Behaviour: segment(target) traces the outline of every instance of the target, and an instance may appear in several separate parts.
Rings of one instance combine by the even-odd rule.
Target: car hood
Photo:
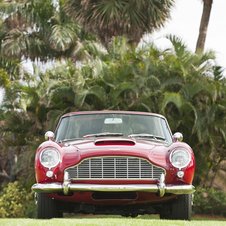
[[[166,153],[169,148],[169,144],[165,142],[162,142],[145,139],[141,139],[125,138],[121,137],[113,138],[110,137],[108,138],[88,139],[65,143],[62,149],[64,149],[64,156],[66,159],[68,155],[67,155],[69,148],[71,153],[73,148],[76,153],[77,157],[77,161],[80,161],[86,158],[96,157],[101,156],[129,156],[143,158],[147,159],[154,164],[160,165],[164,167],[166,164]]]

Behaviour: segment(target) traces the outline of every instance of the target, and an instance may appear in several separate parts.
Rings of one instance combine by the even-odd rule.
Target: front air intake
[[[135,145],[135,143],[131,141],[99,141],[95,143],[96,146],[109,145],[131,145],[131,146]]]
[[[69,173],[70,180],[85,179],[91,179],[96,180],[111,179],[116,180],[125,179],[129,180],[133,179],[140,180],[138,179],[145,180],[143,179],[154,180],[159,180],[161,173],[165,174],[165,169],[152,165],[148,160],[140,158],[134,157],[110,156],[105,156],[103,157],[97,157],[85,159],[78,164],[72,167],[66,169],[65,171]]]
[[[133,200],[137,199],[137,193],[135,192],[95,192],[93,193],[92,194],[92,198],[95,200],[107,200],[105,199],[110,200]]]
[[[134,140],[130,139],[118,139],[112,138],[114,139],[98,139],[93,143],[97,146],[108,145],[125,145],[132,146],[136,144]]]

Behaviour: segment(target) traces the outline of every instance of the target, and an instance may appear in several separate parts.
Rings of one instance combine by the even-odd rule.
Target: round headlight
[[[43,150],[40,156],[40,161],[43,166],[49,168],[55,167],[58,163],[59,165],[60,159],[60,155],[58,151],[54,148],[47,148]]]
[[[180,169],[186,167],[189,163],[191,159],[191,155],[190,154],[186,149],[182,148],[178,148],[176,149],[171,153],[170,157],[170,161],[173,166]]]

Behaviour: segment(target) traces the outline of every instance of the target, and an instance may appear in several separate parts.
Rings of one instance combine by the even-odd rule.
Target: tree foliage
[[[84,50],[87,43],[92,43],[98,41],[95,37],[84,31],[84,30],[78,23],[73,21],[70,16],[67,15],[63,7],[65,1],[63,0],[58,1],[46,0],[29,0],[17,1],[9,0],[0,3],[0,31],[2,31],[0,35],[0,46],[1,54],[10,57],[28,59],[34,61],[38,59],[42,61],[61,59],[66,57],[75,60],[73,61],[84,59],[89,55],[87,51]]]
[[[153,30],[162,27],[165,22],[170,16],[170,10],[174,4],[174,0],[163,0],[159,1],[153,0],[135,0],[131,1],[125,0],[109,0],[105,1],[87,0],[67,0],[66,5],[66,9],[69,14],[76,20],[74,21],[79,21],[86,30],[96,34],[101,41],[104,46],[107,48],[112,37],[116,37],[126,35],[133,43],[138,43],[145,32],[153,32]]]
[[[76,67],[69,61],[58,65],[44,73],[39,73],[37,78],[27,75],[26,82],[16,81],[10,82],[6,89],[6,95],[2,107],[1,119],[3,123],[0,130],[6,146],[11,143],[11,135],[14,134],[14,144],[17,155],[22,159],[26,158],[26,161],[31,168],[36,146],[43,140],[42,136],[46,130],[54,130],[55,126],[61,115],[73,111],[96,110],[119,110],[142,111],[160,113],[166,116],[173,132],[179,131],[183,133],[185,141],[193,148],[197,160],[195,183],[209,186],[213,181],[217,172],[226,170],[223,166],[226,156],[224,152],[226,142],[225,115],[226,108],[225,95],[225,80],[222,76],[219,67],[211,66],[210,59],[214,59],[214,55],[210,52],[197,55],[190,52],[179,38],[172,36],[166,37],[171,41],[173,48],[161,51],[152,44],[139,47],[131,46],[125,37],[113,39],[108,52],[98,51],[89,60]],[[18,161],[15,173],[18,177],[23,171],[23,167]],[[32,178],[31,172],[27,177]]]
[[[54,130],[59,119],[63,114],[73,111],[96,110],[123,110],[153,112],[163,114],[168,120],[173,132],[179,131],[183,133],[185,141],[193,148],[197,163],[196,170],[195,183],[204,186],[212,186],[217,175],[226,171],[225,164],[226,156],[225,152],[226,138],[226,107],[225,94],[226,82],[222,75],[222,68],[211,63],[214,59],[214,54],[210,52],[195,54],[189,51],[184,43],[176,36],[167,36],[173,47],[163,51],[151,44],[145,44],[137,46],[130,40],[132,33],[127,33],[124,37],[120,32],[119,37],[113,37],[107,49],[97,41],[95,37],[84,31],[78,23],[73,21],[66,13],[63,7],[64,1],[59,1],[59,5],[54,5],[52,1],[26,1],[0,1],[1,7],[0,15],[3,19],[0,25],[0,81],[5,90],[3,102],[0,108],[0,153],[1,157],[0,168],[0,178],[9,180],[9,169],[10,161],[9,150],[13,149],[15,162],[14,174],[17,179],[23,177],[24,184],[28,189],[35,180],[33,165],[36,148],[43,140],[43,134],[48,130]],[[44,61],[50,59],[66,59],[60,63],[56,61],[52,68],[44,72],[36,71],[34,75],[22,72],[19,65],[23,57],[33,59],[39,58]],[[129,10],[128,1],[111,1],[115,4],[122,4],[125,9],[111,14],[115,17],[122,17],[129,27],[132,20],[127,18]],[[150,28],[144,27],[137,32],[138,37]],[[111,3],[108,1],[97,1],[100,7]],[[82,8],[89,5],[93,1],[82,1]],[[142,1],[142,4],[156,3],[159,1]],[[162,23],[164,19],[156,20],[156,27]],[[171,6],[172,1],[164,1],[163,3]],[[71,1],[67,1],[67,11]],[[123,11],[128,12],[123,16]],[[134,5],[138,1],[132,1]],[[91,7],[91,10],[98,10]]]

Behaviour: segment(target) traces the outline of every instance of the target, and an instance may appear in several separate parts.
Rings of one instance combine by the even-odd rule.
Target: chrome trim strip
[[[93,184],[71,184],[70,187],[70,191],[98,191],[111,192],[130,191],[144,192],[157,193],[158,191],[158,186],[156,185],[117,185],[101,185]]]
[[[178,185],[169,186],[171,185],[165,187],[165,193],[169,193],[177,195],[187,194],[191,194],[195,192],[196,191],[194,186],[192,185],[180,185],[176,186]]]
[[[158,185],[159,191],[160,198],[161,197],[163,197],[165,193],[165,175],[163,174],[161,174]]]
[[[63,185],[59,183],[49,183],[43,184],[37,183],[32,186],[32,190],[38,193],[53,193],[62,192],[71,191],[73,192],[78,191],[94,192],[95,191],[115,192],[126,191],[143,192],[156,193],[160,192],[161,195],[161,191],[158,185],[149,184],[142,184],[136,185],[138,184],[126,185],[113,185],[91,184],[68,184],[68,190],[63,188]],[[195,192],[195,187],[192,185],[181,185],[175,186],[177,185],[169,186],[165,185],[165,193],[169,193],[177,195],[186,194],[190,194]]]
[[[71,184],[69,177],[69,173],[67,172],[65,172],[64,176],[63,191],[66,196],[69,192],[70,182]]]
[[[61,183],[49,183],[45,184],[37,183],[32,186],[32,190],[38,193],[52,193],[61,192],[63,191],[63,187]]]

